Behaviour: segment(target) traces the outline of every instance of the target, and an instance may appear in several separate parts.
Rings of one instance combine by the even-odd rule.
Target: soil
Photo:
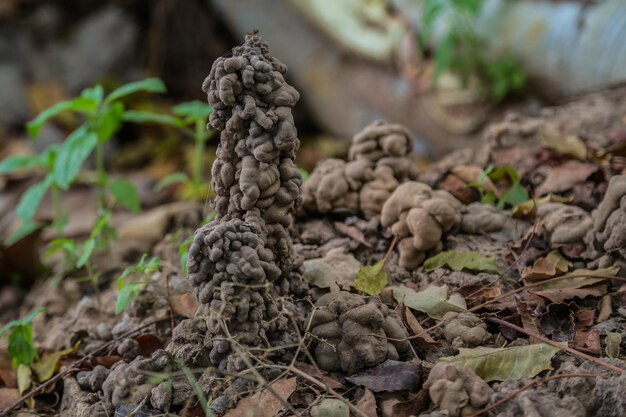
[[[63,359],[44,391],[6,415],[113,416],[193,416],[210,415],[241,416],[451,416],[489,415],[505,417],[626,416],[626,372],[619,373],[582,356],[562,351],[550,358],[550,369],[514,378],[485,381],[479,369],[438,360],[469,349],[531,346],[540,337],[567,345],[601,362],[625,370],[626,328],[625,244],[626,226],[626,87],[592,94],[533,114],[512,113],[487,128],[478,147],[459,151],[418,170],[404,147],[393,156],[413,164],[394,176],[377,157],[358,158],[359,149],[350,152],[349,161],[322,162],[303,187],[318,190],[298,211],[299,197],[288,197],[285,220],[260,203],[258,184],[267,179],[260,193],[280,200],[270,174],[253,166],[232,195],[219,190],[218,218],[200,229],[190,250],[191,283],[180,265],[179,247],[209,211],[191,203],[157,207],[128,222],[117,249],[94,260],[101,277],[96,286],[67,277],[54,286],[49,280],[37,283],[18,308],[24,313],[45,306],[47,310],[33,322],[35,343],[41,352],[56,352],[78,344],[76,352]],[[163,265],[124,312],[115,314],[118,274],[145,249]],[[480,202],[482,190],[466,187],[468,171],[481,173],[489,167],[510,166],[520,179],[492,177],[495,196],[501,199],[516,181],[534,199],[525,210],[511,203],[500,207]],[[440,316],[394,298],[394,289],[403,286],[418,293],[430,286],[446,289],[447,305],[460,298],[463,306]],[[449,265],[429,269],[423,261],[450,250],[473,253],[493,259],[498,273]],[[577,270],[611,268],[616,278],[544,288],[532,284]],[[388,287],[372,296],[359,289],[355,279],[362,267],[384,261]],[[14,286],[0,290],[0,324],[15,318]],[[224,282],[254,275],[253,292],[233,298]],[[254,214],[270,225],[280,223],[283,243],[267,238],[267,229],[250,226],[244,219]],[[376,146],[391,134],[403,145],[404,130],[399,126],[373,134],[356,134],[359,145],[365,135]],[[236,68],[265,59],[279,73],[283,65],[268,58],[249,58],[250,51],[241,52],[241,62],[227,59],[222,66]],[[13,370],[2,361],[7,351],[0,349],[0,389],[14,389]],[[285,97],[264,104],[286,109],[298,99],[282,79]],[[236,77],[230,79],[219,100],[234,104]],[[281,149],[281,171],[293,156],[294,146]],[[523,328],[525,333],[488,321],[495,316]],[[224,110],[211,122],[222,130],[230,113]],[[389,189],[370,184],[386,175],[394,183]],[[585,155],[576,157],[567,143],[583,143]],[[242,161],[218,152],[218,161],[235,166]],[[360,193],[383,190],[370,201]],[[609,333],[622,337],[609,348]],[[287,125],[285,139],[296,139]],[[275,120],[291,120],[284,113]],[[210,280],[198,274],[210,271]],[[128,230],[134,222],[140,230]],[[229,252],[228,262],[219,261]]]

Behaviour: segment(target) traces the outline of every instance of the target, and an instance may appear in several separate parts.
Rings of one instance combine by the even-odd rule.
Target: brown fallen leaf
[[[576,325],[576,329],[579,330],[585,329],[593,325],[595,316],[595,310],[591,309],[584,309],[576,312],[575,315]]]
[[[196,312],[199,305],[196,299],[189,293],[184,293],[171,297],[170,302],[170,306],[173,312],[184,317],[190,318],[194,318],[196,316]]]
[[[580,288],[572,288],[558,289],[539,291],[533,291],[533,293],[549,300],[554,303],[562,303],[566,300],[574,298],[584,298],[588,296],[600,297],[606,294],[608,290],[608,283],[604,282]]]
[[[36,362],[32,364],[32,369],[36,374],[38,382],[44,382],[51,378],[60,366],[60,362],[61,358],[75,354],[81,342],[77,342],[74,346],[60,351],[49,353],[44,355]]]
[[[12,362],[10,357],[6,349],[0,349],[0,382],[2,382],[8,387],[13,388],[17,388],[17,376],[15,370],[12,366]]]
[[[342,222],[334,222],[335,229],[341,233],[347,236],[369,248],[373,247],[367,240],[364,235],[362,231],[357,228],[358,227],[348,225]]]
[[[420,347],[425,348],[433,346],[438,346],[441,344],[434,340],[429,334],[425,332],[423,327],[411,311],[404,303],[401,302],[396,305],[395,311],[401,318],[405,324],[411,335],[416,336],[415,341]]]
[[[0,410],[4,410],[20,399],[21,397],[17,388],[0,388]]]
[[[163,342],[156,335],[150,334],[143,334],[136,337],[135,339],[138,343],[139,347],[139,355],[146,357],[150,357],[154,351],[163,348]]]
[[[421,389],[418,393],[408,399],[408,400],[399,402],[393,405],[391,417],[408,417],[420,415],[420,414],[428,409],[430,405],[430,398],[427,389]]]
[[[102,356],[96,357],[94,358],[94,362],[99,365],[101,365],[108,369],[109,369],[114,365],[123,359],[122,358],[122,357],[118,355],[110,355],[106,356]]]
[[[245,398],[238,403],[236,407],[227,412],[223,417],[275,417],[279,412],[285,408],[283,401],[277,398],[269,389],[265,388],[249,397]],[[274,392],[282,398],[286,402],[291,394],[295,391],[297,384],[297,377],[291,377],[293,378],[281,379],[270,384]]]
[[[572,342],[572,348],[578,349],[586,351],[592,354],[599,355],[601,354],[601,344],[598,330],[592,330],[589,332],[579,331],[576,333]]]
[[[517,311],[520,316],[522,323],[522,327],[530,333],[535,334],[540,334],[538,327],[537,322],[539,318],[538,308],[535,309],[528,305],[521,297],[517,296],[515,298],[517,307]],[[537,343],[539,340],[531,336],[530,339],[530,343]]]
[[[387,360],[381,364],[371,368],[350,377],[346,377],[346,380],[356,385],[364,386],[374,392],[414,391],[418,388],[421,380],[422,367],[420,363],[402,362],[391,360]]]
[[[532,282],[551,278],[566,272],[572,265],[572,263],[561,255],[559,251],[552,251],[547,255],[536,260],[532,266],[527,268],[522,271],[522,279],[528,282]]]
[[[438,186],[439,188],[449,192],[461,202],[466,205],[478,200],[480,196],[478,191],[474,188],[466,186],[466,182],[457,176],[453,174],[448,174],[443,181],[440,182]]]
[[[573,160],[570,160],[559,166],[551,168],[543,183],[536,188],[536,195],[541,196],[550,193],[557,193],[567,191],[573,188],[577,184],[584,182],[593,174],[599,171],[600,168],[595,164],[585,163]]]
[[[376,400],[373,393],[369,389],[365,388],[363,396],[359,400],[355,406],[362,411],[366,415],[369,417],[378,417],[377,410]]]
[[[331,388],[337,390],[344,390],[347,388],[341,382],[332,377],[327,373],[309,364],[299,361],[295,361],[294,367],[317,379],[323,382]]]

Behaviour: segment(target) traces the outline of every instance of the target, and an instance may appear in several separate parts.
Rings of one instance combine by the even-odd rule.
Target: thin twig
[[[71,365],[70,367],[59,373],[23,396],[18,400],[5,409],[0,412],[0,417],[8,417],[11,412],[22,405],[28,399],[44,391],[49,387],[53,385],[59,380],[64,378],[80,370],[85,365],[95,357],[105,352],[111,347],[122,340],[139,332],[153,325],[163,321],[169,320],[169,316],[149,322],[131,331],[127,332],[112,340],[104,344],[94,351]]]
[[[554,341],[540,334],[531,332],[516,325],[503,320],[491,317],[487,317],[486,320],[499,325],[507,327],[518,332],[537,339],[556,348],[561,349],[571,354],[593,362],[598,365],[619,373],[626,372],[626,369],[621,368],[579,351]]]
[[[509,401],[522,392],[527,389],[535,385],[540,385],[548,382],[552,380],[564,378],[596,378],[602,375],[590,374],[561,374],[557,375],[551,376],[537,380],[534,380],[526,384],[500,400],[472,414],[467,417],[478,417],[483,414],[488,413],[502,404]]]

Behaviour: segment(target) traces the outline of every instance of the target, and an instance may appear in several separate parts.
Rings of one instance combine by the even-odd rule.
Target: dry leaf
[[[586,332],[582,331],[577,332],[572,342],[572,347],[576,349],[586,351],[589,353],[596,355],[600,355],[601,353],[600,339],[599,334],[597,330],[591,330],[590,332]]]
[[[198,301],[189,293],[184,293],[171,297],[170,302],[170,306],[173,312],[184,317],[191,318],[195,318],[197,309],[199,305]]]
[[[374,392],[414,391],[418,388],[420,383],[422,370],[421,363],[402,362],[391,360],[387,360],[381,364],[352,376],[345,379],[356,385],[364,386]]]
[[[0,381],[4,382],[7,387],[13,388],[17,388],[17,376],[15,371],[12,366],[12,362],[10,357],[6,349],[0,349]]]
[[[550,193],[545,196],[540,198],[530,199],[516,205],[512,210],[512,217],[525,217],[534,215],[538,207],[545,204],[554,202],[563,203],[567,203],[571,202],[571,198],[563,197]]]
[[[306,260],[303,264],[303,277],[310,283],[320,288],[328,288],[332,291],[345,290],[350,290],[354,285],[355,277],[361,267],[359,261],[350,254],[345,252],[342,247],[330,250],[324,257],[320,258]]]
[[[424,290],[417,292],[405,286],[394,287],[393,292],[393,296],[397,302],[402,302],[408,307],[428,314],[431,318],[440,319],[449,311],[460,312],[468,309],[462,297],[451,297],[456,294],[449,295],[447,285],[440,286],[430,285]]]
[[[224,417],[274,417],[280,413],[285,407],[282,401],[266,388],[261,391],[240,401],[235,408],[228,411]],[[270,384],[274,392],[277,394],[286,402],[291,394],[295,391],[297,384],[296,377],[282,379],[274,382]]]
[[[430,407],[430,398],[427,389],[421,389],[417,394],[411,397],[406,401],[398,402],[392,405],[392,412],[391,417],[410,417],[419,415]]]
[[[295,361],[294,367],[317,379],[323,382],[331,388],[337,390],[343,390],[347,388],[339,381],[332,377],[327,373],[309,364],[303,363],[305,362]]]
[[[606,345],[605,350],[606,353],[609,358],[615,359],[620,357],[620,346],[622,339],[622,335],[617,332],[606,331],[606,337],[605,341]]]
[[[572,263],[561,255],[559,251],[552,251],[547,255],[536,260],[532,266],[523,270],[521,278],[528,282],[543,280],[554,277],[563,273],[567,272],[572,265]]]
[[[0,410],[6,409],[21,398],[21,396],[17,388],[0,388]]]
[[[416,336],[415,341],[420,347],[425,348],[433,346],[438,346],[441,344],[436,341],[426,332],[412,312],[406,306],[403,302],[399,302],[395,309],[397,313],[401,318],[410,332],[410,335]]]
[[[574,160],[570,160],[559,166],[551,168],[545,180],[536,190],[536,193],[539,197],[549,193],[557,193],[567,191],[573,188],[577,184],[585,182],[590,176],[599,170],[598,166],[594,164],[578,162]]]
[[[613,311],[612,308],[612,303],[611,296],[607,294],[603,296],[598,305],[599,313],[597,319],[597,323],[605,322],[609,318]]]
[[[568,278],[560,279],[555,281],[542,284],[537,287],[539,291],[543,290],[573,288],[579,288],[595,284],[606,280],[606,278],[595,278],[592,276],[603,275],[615,276],[620,269],[617,265],[616,267],[602,268],[596,270],[578,269],[569,273]]]
[[[556,152],[562,154],[572,156],[581,160],[586,159],[587,151],[584,142],[577,136],[558,131],[559,130],[542,127],[538,132],[538,136],[540,141],[543,146]]]
[[[151,357],[152,353],[159,349],[163,348],[163,343],[156,335],[150,334],[144,334],[136,337],[135,339],[138,343],[139,347],[139,355],[146,357]]]
[[[584,298],[588,296],[600,297],[606,294],[608,289],[608,283],[605,282],[583,287],[584,288],[572,288],[558,289],[539,291],[530,291],[533,293],[549,300],[554,303],[562,303],[567,300],[574,298]]]
[[[36,374],[39,382],[44,382],[51,378],[59,367],[61,358],[71,355],[77,352],[80,342],[77,342],[73,347],[63,350],[43,355],[43,357],[33,364],[32,367]]]
[[[29,389],[32,383],[32,372],[31,368],[23,364],[19,364],[17,371],[18,393],[22,394]]]
[[[451,172],[462,180],[466,183],[478,183],[482,185],[483,190],[489,192],[493,192],[499,198],[499,193],[495,185],[492,180],[488,176],[484,174],[483,168],[477,166],[467,165],[460,165],[452,168]]]
[[[363,396],[359,400],[355,406],[362,411],[366,415],[369,417],[378,417],[377,413],[377,409],[376,400],[371,390],[365,388]]]
[[[342,222],[334,222],[335,228],[341,233],[347,236],[369,248],[373,247],[367,240],[361,230],[354,226],[348,225]]]

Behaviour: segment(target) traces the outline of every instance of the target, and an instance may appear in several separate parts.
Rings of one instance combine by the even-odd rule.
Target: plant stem
[[[58,187],[54,184],[52,184],[51,189],[52,200],[54,212],[54,223],[53,223],[56,235],[60,237],[62,233],[64,220],[63,215],[60,198],[60,191]]]
[[[98,207],[101,211],[106,207],[105,191],[107,179],[104,164],[104,142],[98,141],[96,148],[96,157],[97,179],[96,183],[98,190]]]
[[[195,143],[193,174],[193,180],[194,194],[199,194],[201,186],[202,180],[202,162],[204,154],[204,150],[206,138],[206,134],[204,130],[203,121],[196,121],[195,138],[196,145]]]

